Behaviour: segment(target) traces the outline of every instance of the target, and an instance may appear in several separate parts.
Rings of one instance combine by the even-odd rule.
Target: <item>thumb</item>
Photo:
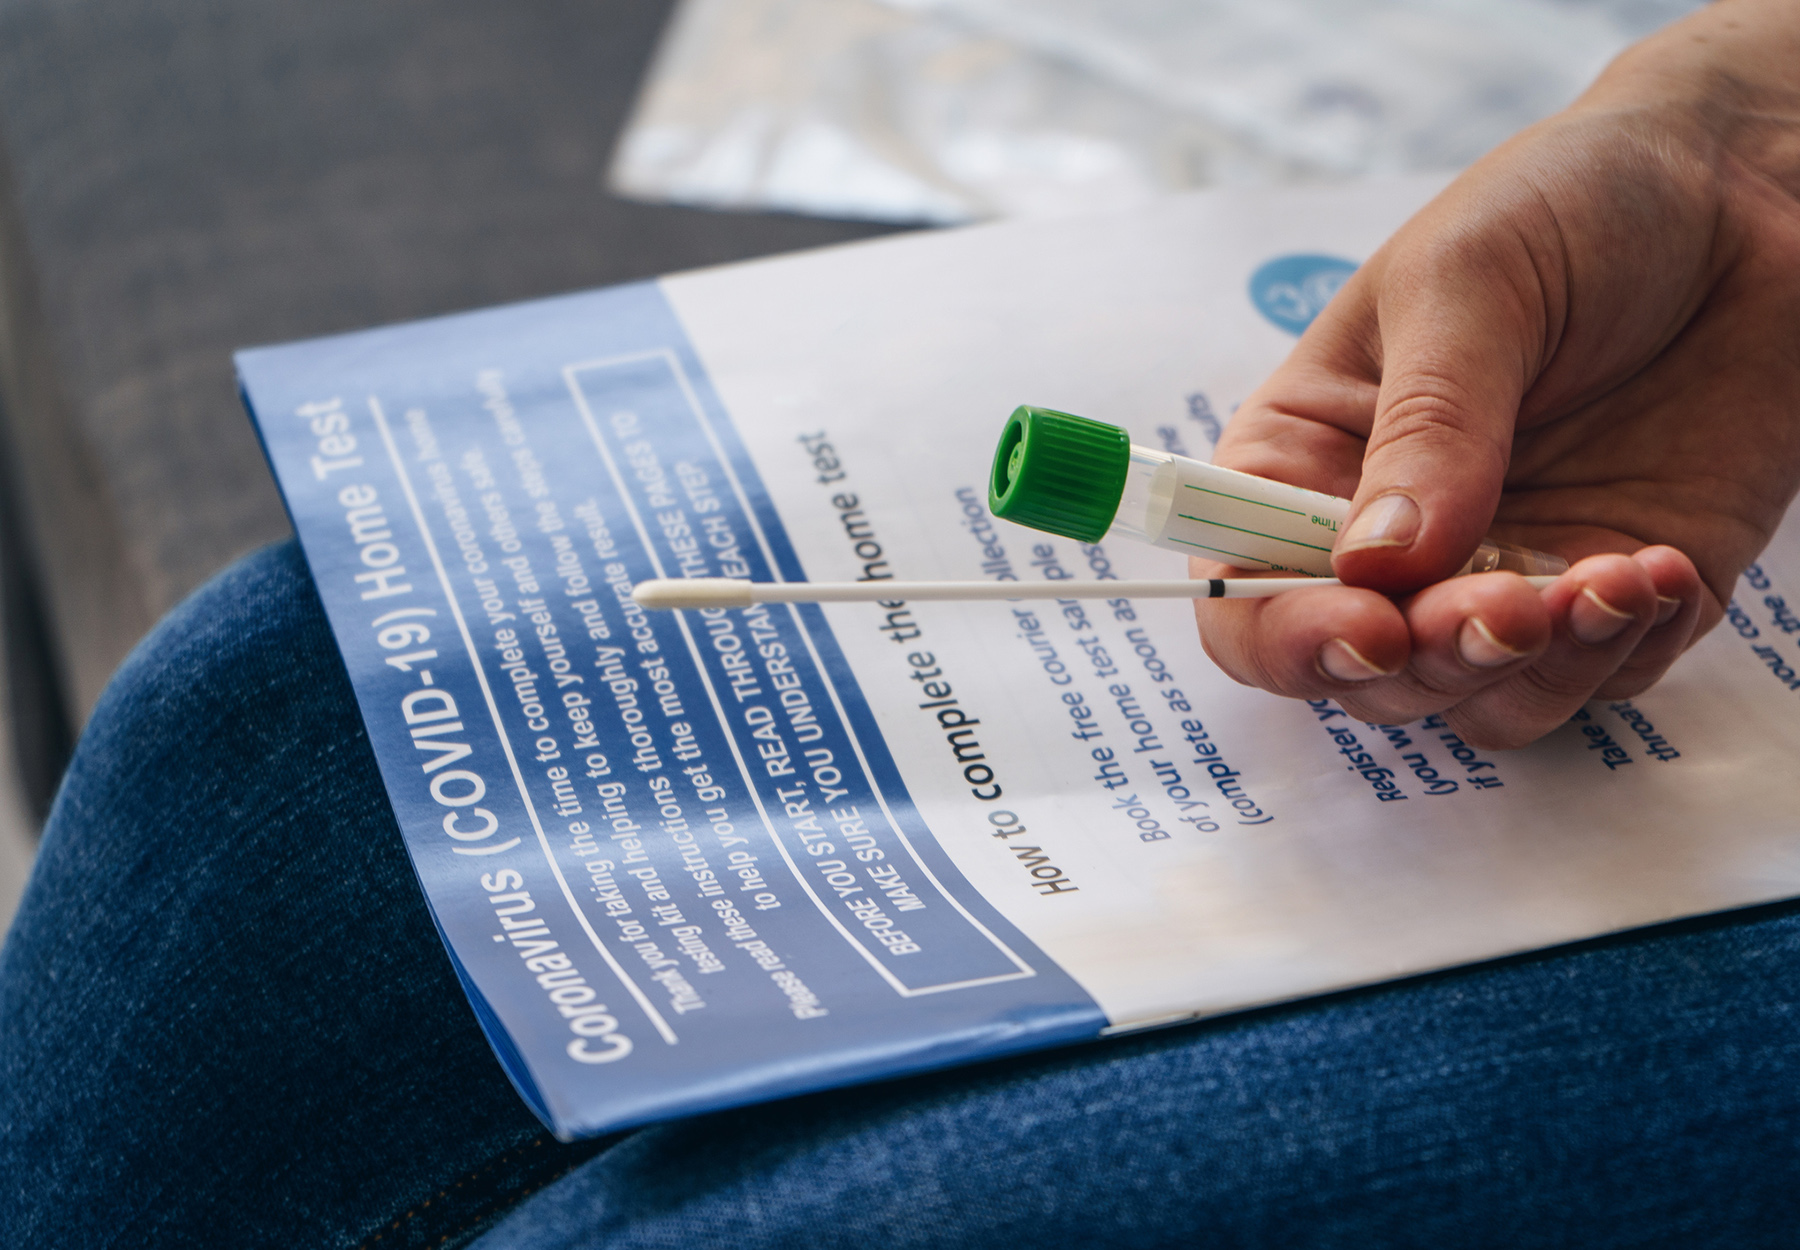
[[[1452,575],[1466,562],[1491,525],[1510,458],[1519,405],[1536,362],[1517,294],[1493,268],[1461,265],[1417,280],[1384,282],[1378,310],[1381,381],[1353,508],[1333,551],[1333,568],[1345,582],[1391,593],[1410,591]]]

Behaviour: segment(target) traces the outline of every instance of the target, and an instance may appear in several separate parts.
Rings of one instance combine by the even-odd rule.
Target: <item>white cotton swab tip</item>
[[[652,579],[637,584],[632,593],[633,599],[642,607],[653,610],[690,609],[750,606],[756,600],[752,597],[755,584],[747,580],[716,578],[697,578],[693,579]]]

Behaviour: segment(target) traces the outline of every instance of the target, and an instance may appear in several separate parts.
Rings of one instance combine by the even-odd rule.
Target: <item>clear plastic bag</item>
[[[894,221],[957,222],[993,216],[1078,211],[1124,204],[1175,188],[1460,167],[1515,131],[1567,104],[1629,41],[1699,5],[1691,0],[685,0],[671,26],[615,159],[610,183],[625,195],[715,207],[762,208]]]

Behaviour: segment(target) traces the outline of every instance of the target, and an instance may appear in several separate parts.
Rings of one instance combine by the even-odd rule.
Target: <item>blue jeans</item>
[[[1761,908],[1164,1032],[724,1113],[570,1146],[551,1141],[512,1092],[476,1027],[420,899],[319,604],[297,550],[288,544],[251,557],[197,594],[140,647],[115,680],[82,740],[51,819],[36,872],[0,961],[0,1245],[19,1246],[400,1246],[811,1247],[1172,1246],[1243,1247],[1760,1247],[1800,1243],[1800,907]]]

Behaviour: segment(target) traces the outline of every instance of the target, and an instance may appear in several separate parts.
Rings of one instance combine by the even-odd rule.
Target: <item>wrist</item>
[[[1791,0],[1715,0],[1712,4],[1644,39],[1621,54],[1569,110],[1569,114],[1636,114],[1712,161],[1726,156],[1743,162],[1795,195],[1800,195],[1800,7]]]

